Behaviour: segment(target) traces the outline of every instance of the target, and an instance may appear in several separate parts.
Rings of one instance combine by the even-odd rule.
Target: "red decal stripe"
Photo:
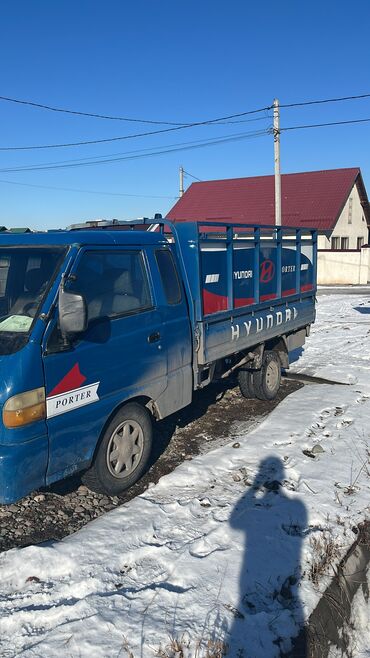
[[[254,303],[254,297],[249,297],[251,298],[243,298],[235,299],[234,302],[234,307],[237,308],[250,305]]]
[[[203,288],[203,310],[205,315],[210,314],[216,313],[220,311],[227,310],[227,297],[215,294],[210,292]]]
[[[282,296],[285,297],[291,295],[296,294],[296,288],[291,288],[293,289],[286,290],[282,292]]]
[[[215,294],[203,289],[203,309],[205,315],[216,313],[222,311],[227,310],[227,297]],[[248,298],[234,298],[234,308],[238,308],[250,305],[255,303],[255,299],[252,297]],[[260,295],[260,302],[277,299],[277,293],[271,293],[269,294]],[[296,288],[285,290],[282,291],[282,297],[285,297],[296,294]],[[312,283],[301,285],[301,292],[312,291],[313,287]]]
[[[275,299],[277,298],[277,294],[275,293],[271,294],[269,294],[261,295],[260,300],[261,302],[264,301]]]
[[[304,292],[313,290],[313,286],[310,282],[309,284],[305,284],[301,286],[301,292]],[[282,295],[283,297],[291,295],[296,294],[296,289],[294,288],[282,292]]]
[[[78,388],[85,382],[87,378],[80,372],[79,364],[77,362],[73,367],[54,388],[53,390],[49,392],[48,397],[60,394]]]

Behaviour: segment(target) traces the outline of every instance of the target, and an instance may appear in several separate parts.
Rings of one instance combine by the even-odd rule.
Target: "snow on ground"
[[[221,656],[221,647],[228,648],[227,656],[242,658],[271,658],[289,649],[302,621],[308,618],[333,574],[333,569],[355,539],[352,528],[369,514],[370,328],[370,296],[320,295],[317,324],[293,369],[346,384],[309,384],[284,400],[259,427],[217,450],[187,461],[140,496],[60,542],[8,551],[0,556],[0,656],[51,657],[63,656],[96,658],[176,656],[174,639],[181,643],[184,658]],[[366,619],[359,593],[356,604]]]

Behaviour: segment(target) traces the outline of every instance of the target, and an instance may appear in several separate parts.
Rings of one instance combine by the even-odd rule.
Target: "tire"
[[[83,482],[92,490],[98,493],[104,493],[111,496],[117,495],[133,485],[143,474],[147,468],[150,458],[152,443],[152,422],[151,417],[147,409],[136,403],[129,403],[118,411],[112,419],[102,435],[91,466],[82,477]]]
[[[254,371],[252,377],[255,394],[256,397],[261,400],[273,400],[276,396],[280,387],[281,377],[281,362],[278,354],[274,351],[265,350],[263,357],[262,366],[260,370]]]
[[[251,371],[245,368],[243,369],[239,369],[238,374],[238,383],[240,391],[243,396],[248,399],[252,399],[256,397],[253,384],[253,375]]]

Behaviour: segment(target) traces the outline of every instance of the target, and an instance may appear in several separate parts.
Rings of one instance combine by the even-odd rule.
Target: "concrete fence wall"
[[[330,250],[318,250],[318,285],[324,285],[347,284],[357,285],[370,283],[370,247],[365,247],[360,250],[338,250],[334,251]]]

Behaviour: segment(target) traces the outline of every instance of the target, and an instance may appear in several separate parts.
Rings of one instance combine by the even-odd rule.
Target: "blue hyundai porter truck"
[[[12,503],[32,491],[80,471],[86,484],[93,490],[115,496],[138,480],[148,466],[151,450],[153,423],[190,404],[194,391],[236,371],[242,395],[271,401],[278,391],[282,368],[289,367],[289,352],[303,345],[315,316],[317,234],[315,230],[205,222],[185,222],[174,225],[166,221],[140,220],[142,227],[116,222],[99,222],[64,230],[18,234],[0,234],[0,398],[1,416],[0,439],[0,503]]]

